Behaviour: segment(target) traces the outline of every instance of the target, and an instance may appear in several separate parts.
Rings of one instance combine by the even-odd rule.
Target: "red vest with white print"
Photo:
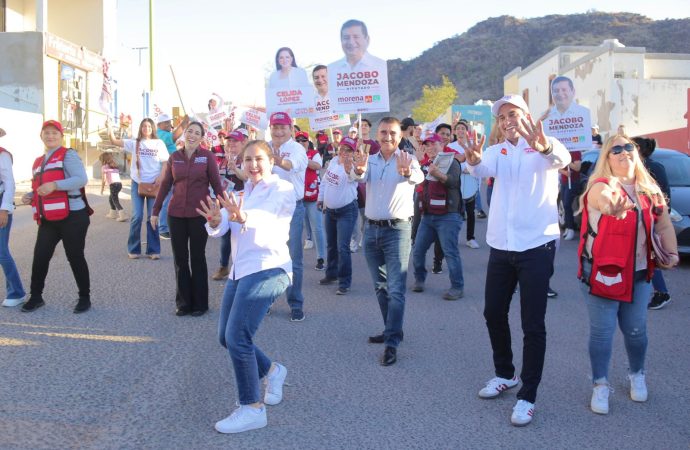
[[[639,217],[641,213],[645,231],[647,260],[646,277],[647,281],[651,280],[655,266],[651,250],[651,225],[657,213],[649,197],[645,195],[638,195],[637,207],[629,211],[624,219],[602,214],[595,233],[589,222],[587,207],[587,191],[583,196],[581,235],[578,250],[578,258],[579,262],[578,277],[581,281],[590,286],[590,293],[596,296],[624,302],[632,302],[633,293],[637,242],[641,237],[637,234]],[[586,243],[589,236],[593,239],[591,255],[587,255]],[[629,197],[623,188],[619,193],[625,197]],[[600,178],[595,181],[608,183],[608,179]]]
[[[305,185],[304,202],[313,202],[317,200],[319,191],[319,178],[318,171],[313,169],[307,168],[305,174]],[[318,154],[318,150],[309,150],[307,153],[308,160],[312,160],[314,156]]]
[[[60,146],[46,161],[44,156],[40,156],[35,160],[32,170],[33,174],[32,183],[33,196],[32,201],[33,218],[39,223],[43,220],[54,221],[65,219],[69,214],[69,198],[66,191],[56,190],[50,194],[45,196],[39,196],[37,191],[40,186],[45,183],[65,180],[64,161],[67,149]]]

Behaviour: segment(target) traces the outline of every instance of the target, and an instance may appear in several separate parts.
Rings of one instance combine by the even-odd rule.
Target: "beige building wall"
[[[48,0],[48,31],[71,42],[81,45],[96,53],[102,53],[104,46],[104,6],[102,1],[88,0]],[[111,14],[111,20],[115,20],[115,16]]]

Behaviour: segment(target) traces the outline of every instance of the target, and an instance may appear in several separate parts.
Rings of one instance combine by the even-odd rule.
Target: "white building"
[[[656,137],[660,147],[673,148],[690,154],[690,54],[647,53],[645,47],[626,47],[614,39],[604,41],[601,46],[560,46],[547,53],[524,69],[518,67],[503,77],[505,94],[522,94],[533,113],[539,115],[546,111],[551,104],[550,82],[557,76],[563,75],[573,80],[578,103],[590,109],[592,122],[599,125],[601,134],[606,137],[615,132],[620,124],[624,125],[629,136],[644,135]]]

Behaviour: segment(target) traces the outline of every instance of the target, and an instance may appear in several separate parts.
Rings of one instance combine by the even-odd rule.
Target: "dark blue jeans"
[[[356,200],[351,203],[338,209],[325,209],[325,224],[327,248],[327,265],[325,274],[327,278],[338,279],[340,288],[350,288],[352,280],[352,268],[350,246],[350,242],[357,219],[358,213],[358,205]]]
[[[574,213],[573,211],[572,204],[573,200],[578,193],[577,191],[576,184],[572,182],[572,186],[570,189],[568,186],[567,179],[566,182],[561,184],[560,188],[562,201],[564,210],[564,216],[565,228],[571,229],[575,229]]]
[[[449,213],[441,215],[423,214],[418,230],[413,251],[413,262],[415,279],[423,283],[426,279],[427,271],[425,267],[426,254],[431,244],[438,240],[446,258],[452,288],[464,289],[464,282],[461,257],[458,247],[458,238],[462,223],[462,219],[459,213]]]
[[[229,230],[221,237],[220,252],[220,267],[229,267],[229,260],[231,252],[231,231]]]
[[[6,299],[18,299],[23,298],[26,294],[14,260],[9,249],[9,239],[12,223],[13,215],[10,213],[5,227],[0,228],[0,261],[6,280]]]
[[[150,223],[150,218],[155,200],[155,198],[138,196],[138,183],[132,179],[131,184],[132,214],[130,222],[130,228],[128,240],[128,253],[137,255],[141,254],[141,226],[143,221],[144,209],[144,205],[146,202],[147,212],[146,218],[147,246],[146,255],[160,254],[160,243],[159,230],[152,227]]]
[[[288,241],[289,253],[292,260],[293,277],[291,286],[287,288],[287,302],[292,310],[301,310],[303,307],[304,299],[302,291],[303,273],[303,239],[302,241],[305,212],[304,202],[301,200],[296,203],[296,207],[290,224],[289,239]]]
[[[407,271],[409,262],[411,231],[411,224],[408,220],[389,226],[380,226],[367,223],[365,233],[365,255],[371,276],[374,283],[374,287],[385,326],[384,335],[386,346],[397,347],[402,339]]]
[[[555,252],[555,240],[544,245],[521,252],[505,251],[491,248],[487,271],[485,290],[485,306],[484,313],[492,347],[496,376],[504,378],[512,378],[516,372],[512,360],[511,335],[508,316],[510,305],[515,288],[519,282],[520,289],[521,324],[524,336],[523,341],[523,360],[521,376],[523,384],[516,397],[534,403],[542,374],[546,344],[545,318],[549,280],[553,273],[553,263]]]
[[[272,361],[253,343],[253,338],[262,320],[275,299],[283,293],[289,284],[289,277],[283,269],[275,268],[254,273],[237,280],[228,279],[222,301],[219,322],[218,333],[220,344],[228,350],[233,364],[238,391],[239,403],[244,406],[261,401],[259,380],[268,374]]]

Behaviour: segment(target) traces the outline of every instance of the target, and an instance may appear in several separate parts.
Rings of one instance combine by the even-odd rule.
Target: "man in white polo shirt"
[[[546,342],[545,318],[549,280],[553,272],[553,261],[556,241],[559,237],[557,214],[558,171],[571,161],[569,152],[556,138],[546,138],[541,122],[534,123],[524,100],[518,95],[508,95],[497,101],[491,109],[506,140],[481,151],[486,137],[478,141],[475,130],[467,144],[463,143],[470,173],[478,177],[495,177],[486,241],[491,248],[487,269],[484,313],[492,347],[495,375],[479,393],[481,398],[493,398],[519,383],[512,360],[511,337],[508,315],[509,307],[516,285],[520,286],[521,319],[524,336],[523,343],[522,386],[517,395],[518,400],[510,420],[515,426],[524,426],[532,421],[537,390],[542,375]]]
[[[296,193],[297,203],[290,226],[290,232],[288,244],[290,255],[292,261],[293,275],[292,284],[287,290],[287,300],[291,310],[291,321],[296,322],[304,320],[303,304],[304,300],[302,292],[303,270],[303,250],[302,235],[305,212],[303,201],[305,184],[305,173],[309,162],[304,147],[292,139],[292,120],[288,114],[283,112],[276,112],[271,115],[269,120],[271,139],[269,143],[274,153],[274,165],[273,172],[283,179],[289,181],[293,184]]]

